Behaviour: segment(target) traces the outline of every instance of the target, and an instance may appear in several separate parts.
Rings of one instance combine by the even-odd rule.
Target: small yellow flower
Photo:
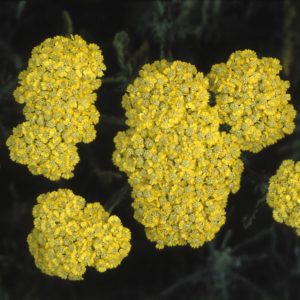
[[[271,177],[269,185],[269,189],[267,195],[267,202],[269,206],[273,209],[273,216],[276,221],[280,223],[284,223],[289,226],[293,227],[296,231],[299,236],[300,234],[300,166],[300,162],[295,162],[291,160],[284,160],[274,176]]]
[[[103,272],[108,269],[117,267],[128,254],[131,248],[130,243],[131,235],[130,230],[122,226],[120,219],[116,216],[110,216],[99,203],[93,203],[85,204],[85,200],[81,197],[73,194],[72,190],[60,189],[56,191],[40,195],[37,199],[38,204],[34,206],[33,210],[34,222],[34,228],[28,236],[28,243],[30,252],[33,256],[37,267],[46,274],[72,280],[81,280],[83,275],[86,271],[86,267],[95,267],[99,272]]]
[[[14,92],[14,96],[17,102],[25,104],[23,111],[26,121],[16,127],[6,143],[10,151],[11,159],[19,163],[27,165],[30,171],[35,175],[40,174],[52,180],[72,177],[75,166],[79,161],[76,144],[80,142],[88,143],[94,140],[96,136],[94,125],[98,123],[100,115],[95,106],[96,96],[94,90],[100,87],[101,83],[100,79],[103,75],[105,68],[101,51],[96,44],[88,44],[79,36],[75,35],[69,38],[60,36],[47,39],[38,46],[34,48],[26,70],[21,72],[19,76],[19,85]]]
[[[296,111],[290,103],[290,94],[286,93],[290,82],[281,80],[278,74],[282,68],[278,59],[265,57],[259,59],[254,51],[250,50],[243,51],[237,51],[232,54],[227,62],[214,65],[207,77],[210,83],[209,90],[216,95],[216,106],[221,122],[231,126],[230,133],[234,134],[238,139],[241,149],[253,152],[258,152],[267,146],[273,144],[286,135],[292,133],[295,127],[294,122]]]

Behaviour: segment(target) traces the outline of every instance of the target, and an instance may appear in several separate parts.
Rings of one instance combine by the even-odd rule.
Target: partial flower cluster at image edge
[[[300,236],[300,162],[295,162],[291,160],[284,160],[278,169],[275,175],[271,177],[268,190],[267,197],[267,201],[268,205],[272,208],[273,214],[274,219],[279,223],[283,223],[295,229],[296,233]]]

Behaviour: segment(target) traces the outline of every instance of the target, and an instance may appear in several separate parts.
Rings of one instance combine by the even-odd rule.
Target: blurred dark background
[[[294,134],[265,149],[258,154],[242,154],[245,165],[240,191],[229,199],[227,222],[214,240],[199,249],[184,247],[169,248],[159,251],[146,239],[143,227],[134,220],[126,176],[118,171],[112,164],[113,138],[118,130],[124,130],[124,112],[121,106],[121,99],[126,87],[134,78],[143,64],[157,59],[182,60],[195,64],[199,71],[207,73],[212,65],[226,60],[234,50],[254,49],[261,56],[272,56],[280,59],[283,66],[282,77],[292,82],[290,90],[295,108],[299,111],[300,87],[300,2],[295,0],[235,1],[230,0],[108,1],[95,0],[67,1],[32,1],[2,1],[0,7],[0,225],[0,299],[46,299],[194,299],[213,300],[248,299],[293,300],[300,299],[300,239],[292,229],[274,222],[271,212],[264,199],[269,177],[273,175],[283,159],[300,159],[300,117],[296,118],[297,126]],[[18,73],[25,68],[32,49],[46,38],[70,33],[79,34],[86,40],[98,44],[102,49],[107,68],[102,86],[98,91],[97,106],[101,114],[101,120],[97,127],[97,139],[90,144],[79,144],[80,160],[73,179],[52,182],[40,176],[32,176],[26,167],[11,161],[5,143],[14,126],[23,121],[22,106],[15,102],[12,93],[16,86]],[[118,215],[124,224],[132,230],[132,251],[119,267],[101,274],[90,268],[86,273],[84,281],[76,282],[66,281],[44,275],[36,268],[27,248],[26,238],[33,225],[31,210],[39,194],[54,190],[60,187],[68,187],[91,202],[99,201],[107,207],[115,206],[113,213]]]

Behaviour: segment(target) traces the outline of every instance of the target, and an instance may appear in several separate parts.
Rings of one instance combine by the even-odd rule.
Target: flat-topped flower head
[[[7,141],[7,145],[10,150],[10,155],[11,159],[20,163],[27,165],[30,172],[35,175],[41,174],[51,180],[57,180],[61,178],[67,179],[73,177],[73,171],[75,166],[79,161],[79,157],[76,146],[74,144],[65,142],[62,138],[61,134],[54,128],[39,125],[26,121],[14,127],[13,133]]]
[[[113,160],[120,170],[127,173],[132,190],[134,217],[145,226],[146,235],[152,241],[156,243],[156,247],[183,245],[189,244],[193,247],[200,247],[203,243],[212,239],[225,222],[225,209],[229,192],[235,192],[239,189],[240,177],[244,164],[239,160],[240,150],[235,137],[219,130],[220,124],[216,108],[209,106],[208,81],[195,67],[188,63],[176,61],[172,63],[162,60],[143,67],[138,78],[128,87],[122,103],[126,111],[127,123],[130,127],[127,131],[118,133],[114,140],[116,149],[113,155]]]
[[[281,80],[278,74],[282,68],[278,59],[268,57],[258,58],[255,52],[251,50],[246,50],[242,51],[237,51],[232,54],[227,62],[214,65],[207,76],[210,82],[209,90],[216,95],[216,105],[221,122],[230,126],[230,133],[234,134],[239,140],[241,150],[245,150],[253,152],[258,152],[267,146],[273,144],[286,135],[292,133],[295,127],[294,122],[296,111],[290,103],[290,94],[286,93],[290,82]]]
[[[268,205],[272,208],[273,212],[273,216],[276,221],[280,223],[283,223],[294,228],[299,236],[300,234],[300,162],[295,162],[291,160],[284,160],[274,176],[272,176],[269,183],[269,187],[267,195],[267,201]]]
[[[95,267],[99,272],[103,272],[109,269],[117,267],[128,254],[130,250],[130,241],[131,235],[129,229],[123,227],[120,219],[116,216],[110,216],[99,203],[90,203],[86,204],[83,198],[73,194],[72,190],[60,189],[56,191],[40,195],[37,199],[38,204],[34,206],[33,210],[34,222],[34,228],[28,236],[28,243],[30,252],[33,256],[37,267],[46,274],[72,280],[81,280],[86,270],[86,267]]]
[[[26,70],[21,72],[19,76],[19,85],[14,92],[14,96],[17,102],[25,104],[23,111],[27,125],[21,127],[27,127],[23,137],[15,134],[21,130],[14,130],[7,142],[11,155],[12,160],[27,165],[32,173],[39,174],[53,180],[72,177],[74,168],[79,161],[76,146],[80,142],[89,143],[95,139],[96,133],[94,126],[98,123],[100,115],[95,106],[96,96],[94,92],[101,84],[101,78],[105,69],[102,53],[98,46],[94,44],[87,44],[79,35],[68,37],[57,36],[53,38],[48,38],[38,46],[34,48]],[[40,135],[30,139],[26,139],[27,148],[41,149],[50,146],[45,141],[46,136],[45,132],[50,132],[65,146],[70,148],[70,157],[65,159],[72,162],[67,166],[62,165],[62,172],[57,172],[56,168],[49,169],[52,162],[51,158],[57,154],[51,150],[44,153],[40,152],[39,159],[30,162],[30,156],[26,161],[22,154],[18,154],[17,144],[20,144],[22,139],[35,134],[36,130],[43,133],[44,139],[39,139]],[[50,134],[47,139],[50,140],[52,136]],[[73,160],[76,155],[77,161]],[[67,150],[64,156],[68,154]]]
[[[204,77],[203,73],[197,71],[196,67],[186,62],[176,61],[172,63],[165,60],[161,60],[153,63],[144,65],[135,81],[127,87],[127,92],[123,97],[122,104],[126,111],[126,115],[127,119],[126,124],[139,130],[146,128],[150,128],[156,125],[162,128],[170,128],[179,123],[187,111],[191,112],[196,111],[207,106],[208,99],[209,95],[207,90],[208,82]]]

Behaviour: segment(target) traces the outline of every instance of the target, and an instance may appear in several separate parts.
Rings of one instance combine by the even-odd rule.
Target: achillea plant
[[[267,202],[273,210],[273,216],[276,221],[280,223],[284,223],[289,226],[293,227],[296,231],[299,236],[300,234],[300,197],[299,199],[300,191],[300,162],[295,162],[291,160],[284,160],[274,176],[271,177],[269,185],[269,189],[267,195]]]
[[[124,132],[119,132],[115,138],[116,149],[113,155],[113,161],[121,170],[127,173],[132,190],[134,215],[137,220],[144,225],[147,237],[156,244],[157,248],[188,244],[193,247],[200,247],[205,242],[213,239],[225,221],[225,211],[228,195],[239,190],[240,178],[244,163],[239,159],[240,153],[239,144],[235,136],[219,131],[220,122],[216,107],[209,107],[208,79],[191,64],[178,61],[172,63],[162,60],[144,66],[133,83],[127,87],[127,91],[123,98],[122,103],[126,111],[128,130]]]
[[[57,36],[46,40],[32,50],[32,55],[28,63],[28,68],[19,75],[20,86],[14,91],[14,96],[17,102],[25,105],[23,111],[26,121],[17,126],[7,141],[11,159],[19,163],[27,165],[29,170],[36,175],[42,175],[52,180],[57,180],[61,178],[69,178],[73,176],[73,170],[79,159],[77,152],[76,144],[80,142],[89,143],[95,139],[96,133],[94,126],[99,120],[99,113],[94,105],[96,98],[95,90],[100,87],[103,74],[105,67],[101,51],[96,44],[87,44],[79,35],[69,37]]]
[[[86,204],[83,198],[73,194],[72,190],[60,189],[59,190],[40,195],[37,199],[38,204],[33,207],[34,228],[28,236],[28,241],[29,249],[34,258],[36,266],[46,274],[72,280],[81,280],[83,275],[86,271],[86,267],[95,267],[99,272],[103,272],[109,269],[117,267],[128,254],[131,248],[130,241],[131,235],[130,230],[122,226],[120,219],[116,216],[110,216],[99,203],[90,203]]]
[[[253,152],[258,152],[265,147],[275,143],[287,134],[291,134],[295,128],[294,119],[296,115],[296,111],[290,103],[290,94],[286,93],[290,82],[281,80],[278,74],[282,68],[279,61],[274,58],[264,57],[259,59],[254,51],[250,50],[237,51],[232,54],[227,62],[214,65],[208,75],[210,82],[210,91],[214,93],[216,97],[216,105],[221,122],[230,126],[230,132],[237,137],[240,144],[241,150],[245,150]]]

